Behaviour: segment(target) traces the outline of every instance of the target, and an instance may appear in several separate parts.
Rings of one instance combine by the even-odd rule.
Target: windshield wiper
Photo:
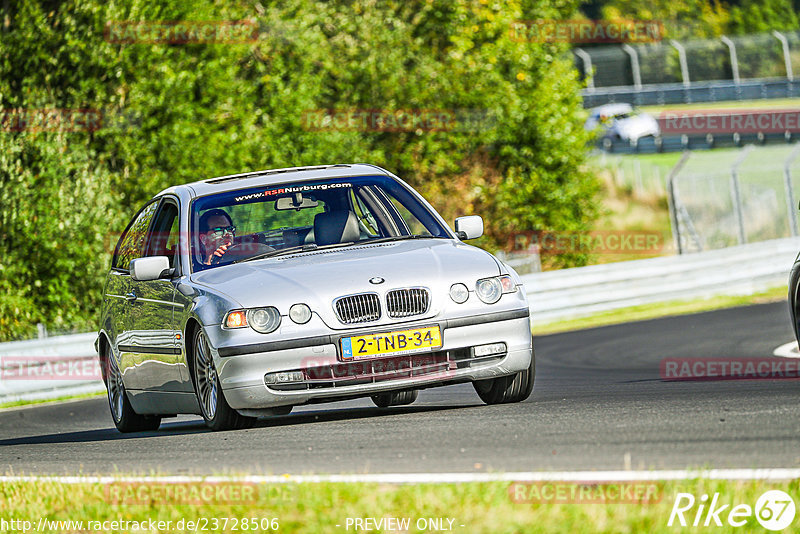
[[[427,235],[411,234],[409,235],[389,236],[387,237],[370,239],[366,242],[371,244],[374,243],[386,242],[406,240],[417,239],[435,239],[435,236]]]
[[[233,263],[238,263],[290,254],[307,252],[326,249],[343,247],[361,244],[361,242],[345,242],[341,243],[334,243],[322,246],[311,243],[267,252],[232,262]]]
[[[316,244],[305,244],[297,246],[281,249],[274,250],[259,254],[232,262],[233,263],[238,263],[271,257],[299,252],[313,251],[319,248]]]

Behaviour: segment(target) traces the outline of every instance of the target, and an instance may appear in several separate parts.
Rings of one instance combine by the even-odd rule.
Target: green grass
[[[96,393],[90,393],[60,396],[52,399],[30,400],[22,400],[4,403],[0,403],[0,409],[5,409],[31,405],[45,404],[90,398],[105,396],[105,392],[98,392]]]
[[[730,110],[753,109],[765,110],[772,109],[800,109],[800,98],[789,98],[785,99],[770,99],[738,101],[707,102],[687,104],[677,104],[646,106],[642,106],[640,109],[653,115],[668,111],[704,110],[709,109],[732,109]]]
[[[660,303],[642,305],[604,312],[584,317],[557,321],[537,323],[534,316],[532,331],[534,335],[543,335],[624,323],[670,316],[690,314],[727,308],[787,300],[787,286],[779,286],[768,290],[751,295],[743,296],[720,296],[704,299],[682,300]]]
[[[209,530],[233,532],[233,519],[238,521],[238,531],[242,530],[241,519],[277,519],[279,532],[355,532],[353,526],[346,530],[348,518],[409,518],[411,526],[407,532],[433,531],[416,529],[416,522],[423,518],[451,519],[454,532],[474,533],[559,532],[651,532],[656,533],[681,531],[679,526],[666,526],[678,493],[691,493],[698,503],[683,516],[692,524],[701,496],[719,494],[718,505],[728,504],[727,513],[735,504],[754,506],[764,491],[779,489],[787,492],[796,503],[800,497],[798,481],[773,482],[755,481],[718,481],[698,479],[689,481],[639,483],[657,489],[655,502],[586,504],[581,502],[556,503],[545,499],[537,502],[515,502],[511,497],[516,494],[509,482],[402,485],[355,483],[293,483],[252,487],[248,490],[255,498],[246,502],[218,502],[215,498],[199,499],[198,504],[176,504],[174,500],[157,497],[140,504],[111,503],[115,484],[67,484],[45,481],[4,483],[0,489],[0,507],[3,511],[2,518],[31,521],[35,530],[38,519],[84,521],[84,525],[73,525],[71,530],[114,532],[133,531],[130,524],[125,528],[101,528],[85,521],[172,521],[169,531],[187,531],[186,521],[218,521],[218,528]],[[752,515],[744,528],[710,527],[714,532],[744,532],[761,528]],[[140,484],[131,488],[131,493],[145,489],[147,494],[155,495],[154,489],[166,486]],[[572,491],[573,483],[548,483],[549,487]],[[536,498],[536,493],[527,488],[520,496]],[[728,514],[724,512],[719,518],[725,523]],[[184,529],[174,528],[183,519]],[[221,528],[226,517],[229,528]],[[189,489],[199,493],[199,485]],[[390,532],[394,530],[380,529],[374,532]],[[613,485],[601,486],[606,491]]]

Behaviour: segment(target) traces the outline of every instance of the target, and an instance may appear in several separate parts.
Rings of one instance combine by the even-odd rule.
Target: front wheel
[[[531,355],[531,362],[529,368],[513,375],[501,377],[493,379],[483,380],[473,382],[474,389],[478,395],[485,403],[490,405],[494,404],[511,403],[521,402],[529,397],[533,388],[535,376],[535,357],[532,348]]]
[[[213,430],[223,430],[249,428],[254,424],[256,418],[243,416],[230,407],[225,399],[221,388],[208,341],[202,329],[198,327],[194,335],[192,347],[193,357],[193,372],[194,384],[197,398],[206,425]]]
[[[117,362],[112,354],[106,354],[106,381],[107,393],[111,415],[117,430],[124,433],[157,430],[162,419],[158,416],[146,416],[138,414],[134,411],[127,396]]]

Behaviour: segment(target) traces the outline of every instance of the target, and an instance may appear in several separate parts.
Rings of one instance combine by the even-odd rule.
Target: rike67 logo
[[[692,493],[677,493],[675,501],[668,522],[668,526],[687,526],[700,527],[716,526],[723,527],[725,522],[732,527],[753,526],[753,516],[763,528],[773,531],[780,531],[792,525],[796,511],[794,500],[786,493],[779,490],[770,490],[760,496],[753,507],[748,504],[742,504],[732,505],[731,503],[721,504],[719,493],[714,493],[709,503],[709,494],[702,494],[698,500]]]

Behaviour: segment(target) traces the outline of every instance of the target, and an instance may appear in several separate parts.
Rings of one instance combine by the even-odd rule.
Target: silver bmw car
[[[488,404],[519,402],[531,395],[535,372],[528,303],[517,273],[492,255],[462,242],[483,235],[483,220],[476,215],[455,219],[455,232],[419,194],[392,173],[373,165],[355,164],[272,170],[215,178],[165,189],[139,210],[118,241],[105,284],[97,347],[113,421],[121,432],[157,429],[163,417],[197,413],[214,430],[248,427],[260,416],[289,414],[293,406],[369,396],[378,407],[411,404],[421,389],[471,381],[479,397]]]

